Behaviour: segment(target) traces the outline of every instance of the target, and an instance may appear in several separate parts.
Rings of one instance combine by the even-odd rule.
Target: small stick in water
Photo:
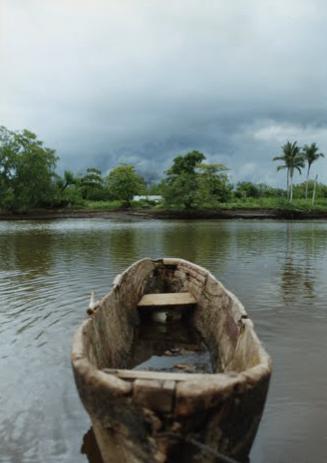
[[[94,310],[98,303],[98,301],[96,301],[95,295],[95,291],[93,290],[92,289],[91,293],[89,305],[87,310],[87,314],[90,315],[92,315],[94,312]]]

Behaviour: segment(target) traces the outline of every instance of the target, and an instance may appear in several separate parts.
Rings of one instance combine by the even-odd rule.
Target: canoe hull
[[[115,281],[113,289],[99,304],[94,313],[80,326],[75,335],[73,346],[72,361],[76,384],[82,401],[91,419],[98,444],[105,463],[198,462],[215,462],[214,451],[242,460],[248,456],[262,415],[271,373],[271,361],[258,339],[243,307],[236,297],[229,292],[205,269],[179,259],[167,259],[157,260],[145,259],[133,265]],[[163,277],[160,272],[168,275],[177,291],[191,291],[200,309],[194,312],[194,324],[204,337],[213,357],[216,369],[224,373],[190,375],[186,374],[140,372],[129,375],[120,371],[128,366],[128,357],[137,320],[135,307],[155,278]],[[198,443],[210,448],[211,452],[202,447]]]

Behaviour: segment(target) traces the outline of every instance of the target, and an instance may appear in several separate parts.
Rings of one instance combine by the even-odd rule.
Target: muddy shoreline
[[[294,210],[272,209],[233,209],[205,210],[180,211],[144,209],[121,209],[112,211],[80,209],[64,209],[50,210],[40,209],[30,211],[26,213],[22,213],[0,212],[0,220],[41,220],[64,219],[90,219],[94,218],[113,219],[127,219],[131,220],[146,219],[188,220],[213,219],[253,219],[300,220],[327,219],[327,211],[310,211]]]

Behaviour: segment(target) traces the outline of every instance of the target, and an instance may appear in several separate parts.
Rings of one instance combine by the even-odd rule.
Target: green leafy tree
[[[173,207],[186,209],[190,209],[196,207],[199,201],[198,186],[198,174],[197,169],[205,158],[204,154],[197,151],[192,151],[183,156],[181,155],[176,157],[173,161],[173,165],[166,172],[167,176],[162,185],[162,192],[165,204],[169,207]]]
[[[161,195],[162,186],[162,182],[157,182],[159,183],[151,183],[147,185],[147,194],[152,195]]]
[[[146,191],[144,179],[136,172],[134,166],[129,164],[122,164],[112,169],[106,178],[107,187],[110,196],[114,199],[123,200],[129,207],[134,195],[142,194]]]
[[[78,181],[73,172],[65,169],[63,177],[59,177],[58,176],[57,185],[61,192],[63,192],[69,187],[72,185],[75,185]]]
[[[238,198],[244,199],[249,198],[257,198],[261,196],[261,192],[259,187],[253,183],[248,181],[242,181],[244,182],[239,182],[236,186],[235,192],[235,196]]]
[[[301,148],[298,146],[296,141],[292,143],[288,141],[285,145],[282,146],[282,155],[277,156],[272,159],[275,161],[283,161],[283,164],[277,167],[278,171],[286,168],[287,174],[287,190],[288,198],[291,202],[293,199],[293,179],[295,170],[297,170],[301,175],[301,171],[304,166],[304,160],[303,156],[301,152]]]
[[[17,157],[16,172],[16,190],[19,207],[33,207],[41,205],[51,205],[55,193],[54,188],[55,166],[56,168],[57,157],[54,150],[44,147],[42,141],[38,140],[35,134],[24,129],[23,132],[16,135],[21,148],[20,149]]]
[[[59,206],[76,205],[83,204],[83,200],[80,187],[80,181],[78,177],[76,177],[72,171],[66,170],[61,178],[58,174],[56,177],[56,199],[54,202],[54,206]]]
[[[319,158],[324,157],[324,153],[318,153],[319,149],[316,143],[312,143],[311,145],[306,145],[304,146],[302,151],[304,159],[307,163],[306,187],[305,190],[305,199],[307,199],[308,195],[308,190],[309,180],[310,170],[313,163],[319,159]]]
[[[280,188],[275,188],[268,185],[264,183],[260,183],[256,184],[248,181],[244,181],[242,182],[238,182],[235,188],[234,193],[235,197],[240,199],[255,198],[280,198],[285,196],[285,190]]]
[[[321,198],[327,199],[327,185],[325,184],[319,183],[317,186],[317,188],[320,194]],[[313,183],[312,179],[311,182]]]
[[[264,183],[260,183],[255,185],[259,193],[259,197],[269,197],[280,198],[284,196],[285,196],[285,190],[281,188],[275,188],[268,185]]]
[[[226,173],[228,169],[222,164],[209,164],[203,163],[199,165],[198,184],[199,205],[206,207],[215,207],[220,202],[227,202],[231,198],[232,190],[232,186],[229,181],[228,177]]]
[[[193,151],[181,156],[177,156],[173,161],[173,163],[166,173],[167,177],[162,184],[162,193],[165,205],[171,208],[184,209],[189,209],[201,207],[216,207],[219,202],[226,202],[231,196],[232,187],[226,174],[227,168],[221,164],[209,164],[204,162],[205,158],[204,154],[197,151]]]
[[[15,133],[9,130],[5,127],[1,125],[0,130],[0,206],[6,209],[12,207],[14,200],[14,187],[13,183],[16,170],[16,159],[19,149],[15,136]]]
[[[180,155],[174,158],[172,167],[167,171],[168,176],[174,177],[174,176],[182,174],[186,174],[195,175],[196,173],[196,169],[205,159],[205,155],[199,151],[193,150],[195,151],[190,152],[185,155]]]
[[[57,158],[54,150],[43,146],[43,142],[39,140],[34,133],[26,130],[20,132],[10,131],[4,127],[0,127],[0,132],[0,205],[5,208],[12,209],[26,209],[39,206],[47,205],[51,205],[55,195],[55,169]]]
[[[87,168],[85,175],[80,178],[79,183],[80,188],[83,199],[93,200],[97,200],[104,199],[105,193],[105,186],[103,177],[100,170],[96,168]]]

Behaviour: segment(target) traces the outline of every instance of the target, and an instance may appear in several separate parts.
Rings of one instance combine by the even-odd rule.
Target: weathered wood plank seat
[[[179,293],[161,293],[145,294],[138,303],[138,307],[155,307],[180,306],[192,305],[196,304],[196,300],[191,293],[187,292],[183,292]]]

